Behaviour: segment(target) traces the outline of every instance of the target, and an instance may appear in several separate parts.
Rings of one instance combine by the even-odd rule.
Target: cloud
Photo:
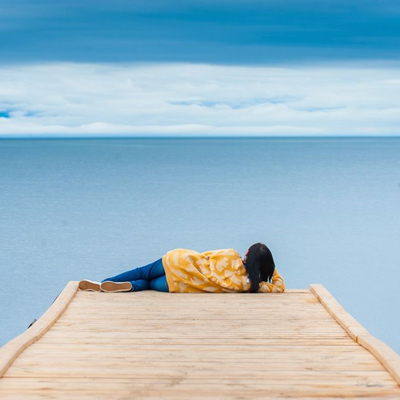
[[[200,64],[67,64],[50,64],[0,67],[0,136],[29,135],[55,136],[60,135],[202,135],[400,135],[400,68],[365,67],[343,64],[333,66],[265,67],[221,66]]]

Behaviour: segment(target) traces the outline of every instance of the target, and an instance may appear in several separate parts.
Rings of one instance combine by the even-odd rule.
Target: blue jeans
[[[169,290],[165,274],[165,271],[162,262],[162,257],[156,261],[147,265],[130,270],[109,278],[103,280],[102,282],[106,281],[121,282],[125,282],[129,281],[132,285],[132,291],[139,291],[152,289],[153,290],[164,292],[169,292]]]

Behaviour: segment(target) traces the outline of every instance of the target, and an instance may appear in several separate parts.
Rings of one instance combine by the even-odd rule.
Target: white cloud
[[[0,66],[0,135],[131,135],[247,135],[400,135],[400,68],[365,67],[344,65],[326,66],[270,67],[221,66],[194,64],[45,64],[47,65]]]

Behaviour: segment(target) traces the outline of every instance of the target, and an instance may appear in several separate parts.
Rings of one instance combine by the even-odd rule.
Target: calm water
[[[400,139],[148,139],[82,140],[0,140],[0,269],[2,276],[0,296],[0,345],[23,331],[32,320],[44,312],[68,281],[86,278],[99,279],[153,261],[172,248],[181,247],[202,251],[233,246],[243,255],[249,244],[262,240],[270,247],[289,288],[307,288],[310,283],[321,283],[372,333],[400,352]]]

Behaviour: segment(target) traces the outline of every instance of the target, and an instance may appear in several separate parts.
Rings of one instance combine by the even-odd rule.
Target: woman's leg
[[[109,278],[102,280],[102,282],[106,281],[121,282],[133,281],[142,280],[149,280],[157,278],[166,274],[162,262],[162,257],[154,262],[147,265],[130,270]]]
[[[151,288],[150,281],[159,278],[165,278],[165,271],[162,262],[161,258],[156,261],[145,266],[133,269],[103,280],[102,282],[108,281],[115,282],[130,282],[132,286],[130,290],[134,291],[138,291],[147,290]],[[165,290],[165,285],[159,284],[157,286],[164,289],[159,291],[169,291],[167,285]],[[107,284],[111,287],[106,289],[114,290],[113,285]]]
[[[134,281],[130,281],[132,287],[131,291],[136,291],[149,290],[150,288],[150,281],[146,280],[136,280]]]
[[[162,292],[169,292],[169,289],[168,284],[166,278],[166,276],[165,275],[151,280],[150,283],[150,287],[153,291],[154,290]]]

